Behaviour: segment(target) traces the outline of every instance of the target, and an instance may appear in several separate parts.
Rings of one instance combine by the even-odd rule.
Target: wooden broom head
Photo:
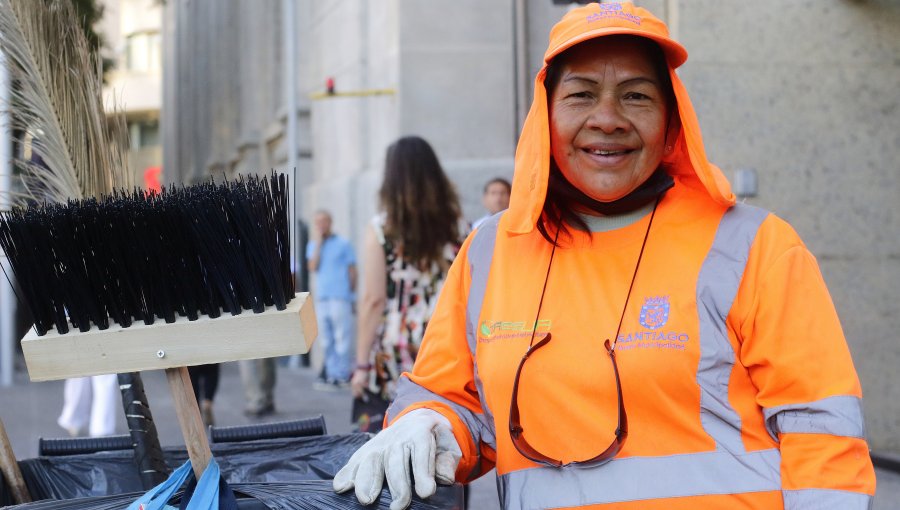
[[[162,193],[120,192],[98,200],[90,199],[18,209],[0,215],[0,244],[6,253],[35,322],[34,330],[23,342],[23,348],[41,356],[69,358],[43,375],[33,370],[26,351],[31,377],[52,378],[189,365],[305,352],[315,335],[315,322],[310,301],[305,295],[294,306],[294,280],[291,271],[287,189],[286,176],[273,174],[268,177],[242,177],[235,181],[163,189]],[[285,334],[295,340],[291,345],[275,345]],[[144,356],[148,348],[153,356],[149,365]],[[266,325],[266,321],[280,322],[280,326]],[[69,335],[70,327],[80,332]]]

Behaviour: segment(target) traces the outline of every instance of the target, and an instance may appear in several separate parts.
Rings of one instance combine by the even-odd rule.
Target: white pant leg
[[[90,417],[89,436],[94,437],[107,436],[115,434],[116,418],[122,405],[117,376],[116,374],[105,374],[91,377],[93,396]]]
[[[333,370],[332,377],[339,381],[348,381],[352,375],[351,364],[352,348],[354,344],[355,331],[352,301],[332,300],[331,319],[333,328],[332,360],[329,367]]]
[[[87,428],[90,418],[92,394],[91,379],[88,377],[66,379],[64,385],[64,402],[62,411],[57,421],[58,425],[73,434],[79,433]]]
[[[315,343],[322,355],[322,368],[321,372],[326,380],[334,377],[333,371],[334,369],[331,365],[333,358],[332,354],[334,333],[332,315],[332,305],[333,301],[329,299],[321,300],[315,302],[315,307],[318,330],[318,334]]]

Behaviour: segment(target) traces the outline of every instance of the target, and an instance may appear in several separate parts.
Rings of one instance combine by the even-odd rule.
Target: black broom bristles
[[[38,336],[54,329],[61,334],[69,332],[69,325],[85,333],[93,326],[106,330],[112,322],[126,328],[136,321],[152,324],[157,318],[172,323],[179,315],[194,321],[201,315],[217,318],[223,311],[235,315],[246,309],[258,314],[271,305],[282,311],[294,295],[294,280],[291,273],[287,186],[286,176],[273,174],[268,177],[245,177],[221,184],[207,183],[177,188],[165,188],[158,194],[146,194],[139,189],[102,198],[18,208],[0,214],[0,246],[5,251],[34,320]]]

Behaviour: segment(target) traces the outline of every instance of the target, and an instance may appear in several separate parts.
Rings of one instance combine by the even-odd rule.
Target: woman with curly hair
[[[353,419],[361,431],[377,432],[381,427],[384,411],[395,394],[397,381],[402,373],[411,370],[428,322],[432,314],[446,274],[458,250],[466,229],[455,189],[445,174],[432,147],[421,137],[407,136],[395,141],[387,150],[384,176],[380,191],[380,211],[371,221],[366,233],[362,254],[364,274],[363,291],[359,306],[357,349],[357,363],[351,382],[354,401]]]

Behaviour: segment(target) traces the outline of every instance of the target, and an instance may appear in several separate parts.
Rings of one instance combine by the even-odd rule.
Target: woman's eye
[[[629,92],[625,94],[625,99],[628,100],[648,100],[651,98],[645,94],[638,92]]]
[[[576,91],[578,92],[573,92],[568,94],[565,98],[573,98],[575,99],[588,98],[590,97],[590,93],[586,91]]]

